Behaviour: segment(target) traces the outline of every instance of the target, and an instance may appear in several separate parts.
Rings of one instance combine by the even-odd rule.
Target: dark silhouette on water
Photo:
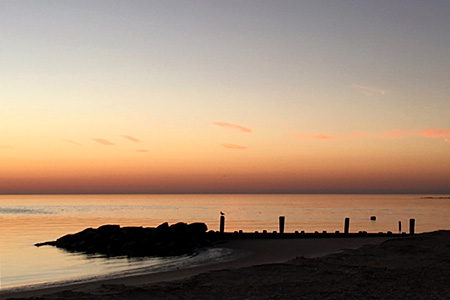
[[[337,231],[333,233],[327,233],[327,231],[308,233],[295,231],[295,233],[285,233],[285,216],[279,216],[279,232],[275,231],[270,235],[265,229],[261,234],[257,232],[253,233],[245,233],[241,230],[230,233],[225,233],[225,214],[221,211],[219,232],[211,231],[207,232],[207,225],[203,223],[195,223],[189,224],[180,222],[170,226],[167,222],[162,224],[155,228],[133,227],[121,227],[117,225],[104,225],[96,229],[88,228],[75,234],[69,234],[59,238],[55,241],[34,244],[38,247],[48,245],[72,251],[103,254],[107,256],[127,256],[131,257],[154,256],[174,256],[188,254],[193,254],[200,248],[213,245],[216,241],[234,239],[271,239],[341,237],[374,237],[393,236],[392,232],[367,233],[365,230],[354,233],[349,233],[350,218],[345,218],[344,235]],[[410,219],[410,235],[415,235],[415,219]]]
[[[196,249],[211,245],[206,238],[207,225],[203,223],[196,223],[188,224],[179,222],[170,226],[168,223],[164,223],[155,228],[133,227],[121,227],[118,225],[105,225],[96,229],[88,228],[75,234],[69,234],[59,238],[55,241],[35,244],[35,246],[52,245],[70,251],[74,251],[88,253],[96,253],[103,254],[107,256],[127,256],[131,257],[152,256],[172,256],[195,253]]]

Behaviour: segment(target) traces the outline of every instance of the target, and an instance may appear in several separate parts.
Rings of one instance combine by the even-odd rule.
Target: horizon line
[[[27,193],[4,193],[0,192],[0,196],[4,196],[15,195],[19,196],[22,195],[450,195],[450,191],[448,192],[218,192],[214,193],[196,192],[173,192],[169,193],[165,192],[154,193],[146,192],[75,192],[66,192],[68,193],[60,192],[51,192],[47,193],[41,192],[37,193],[33,192]]]

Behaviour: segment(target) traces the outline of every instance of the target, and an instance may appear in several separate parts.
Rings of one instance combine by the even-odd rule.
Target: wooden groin
[[[310,232],[300,231],[296,231],[292,233],[285,233],[285,216],[279,216],[279,231],[268,232],[264,230],[261,232],[257,231],[253,232],[245,232],[242,230],[231,232],[225,232],[225,217],[221,214],[220,221],[220,227],[219,231],[209,231],[207,234],[210,238],[227,240],[234,239],[287,239],[310,238],[342,238],[359,237],[357,238],[366,237],[393,237],[413,235],[415,234],[415,219],[409,219],[409,235],[405,232],[401,232],[401,226],[398,233],[394,233],[390,231],[385,232],[371,233],[365,232],[367,231],[350,232],[350,218],[344,218],[344,232],[337,231],[333,232],[321,231]]]
[[[385,237],[408,236],[404,233],[400,234],[400,233],[385,232],[373,233],[362,232],[345,234],[343,233],[331,233],[325,232],[303,233],[299,232],[289,233],[285,233],[281,234],[277,232],[266,233],[262,232],[252,232],[254,233],[239,231],[233,233],[227,232],[221,233],[217,231],[210,231],[206,234],[209,236],[226,240],[233,239],[286,239],[319,238],[335,238],[368,237]]]

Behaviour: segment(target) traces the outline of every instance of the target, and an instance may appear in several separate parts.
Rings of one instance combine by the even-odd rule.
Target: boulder
[[[188,233],[194,236],[200,236],[206,233],[208,228],[207,229],[207,225],[204,223],[192,223],[188,225],[187,224]]]
[[[166,222],[155,228],[133,227],[121,227],[118,225],[103,225],[96,229],[91,228],[87,228],[75,234],[69,234],[59,238],[55,241],[35,244],[37,246],[50,245],[70,251],[103,254],[107,256],[126,256],[131,257],[154,256],[172,256],[177,255],[192,254],[199,248],[204,247],[211,244],[206,238],[207,226],[203,223],[195,223],[189,224],[181,222],[171,225]]]

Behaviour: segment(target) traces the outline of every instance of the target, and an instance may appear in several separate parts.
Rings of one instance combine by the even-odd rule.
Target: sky
[[[2,0],[0,9],[0,193],[382,193],[450,193],[450,0],[413,1],[321,1],[95,1],[22,1]]]

